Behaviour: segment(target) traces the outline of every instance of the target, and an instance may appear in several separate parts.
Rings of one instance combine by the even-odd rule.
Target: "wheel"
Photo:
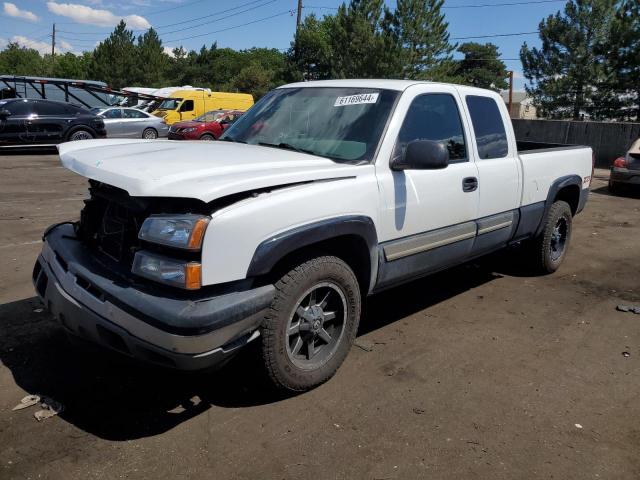
[[[94,138],[93,134],[87,130],[81,129],[80,129],[73,131],[69,136],[69,141],[87,140],[92,139]]]
[[[543,232],[534,243],[535,266],[537,270],[543,273],[552,273],[556,271],[564,259],[567,251],[571,235],[572,225],[572,214],[570,206],[565,201],[555,201],[549,210],[547,215]]]
[[[308,390],[331,378],[346,357],[355,338],[361,313],[361,298],[357,279],[347,264],[337,257],[329,256],[319,256],[300,264],[281,277],[275,284],[276,294],[261,329],[262,353],[268,376],[277,388],[298,392]]]
[[[212,141],[216,139],[210,134],[203,134],[200,138],[200,140],[207,141]]]
[[[145,139],[154,139],[158,138],[158,132],[153,128],[147,128],[143,131],[142,138]]]
[[[621,194],[622,193],[622,189],[620,184],[609,180],[608,187],[609,192],[615,195]]]

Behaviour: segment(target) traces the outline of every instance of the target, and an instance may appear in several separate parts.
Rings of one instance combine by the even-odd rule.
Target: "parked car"
[[[104,123],[102,119],[91,112],[80,107],[68,103],[46,100],[24,99],[9,99],[0,101],[0,145],[41,144],[51,144],[74,140],[82,140],[98,138],[104,138],[106,134]]]
[[[523,252],[540,272],[553,273],[563,262],[572,235],[572,218],[582,210],[588,198],[593,166],[591,149],[528,143],[520,152],[505,104],[496,92],[458,85],[398,80],[338,80],[289,84],[267,94],[214,143],[187,142],[181,145],[123,140],[60,145],[59,150],[63,166],[89,179],[90,189],[78,223],[53,226],[44,233],[44,244],[33,273],[36,292],[68,331],[133,357],[177,369],[199,369],[222,363],[253,340],[261,342],[261,358],[272,381],[282,389],[305,391],[329,379],[343,362],[355,338],[364,297],[522,241],[531,243]]]
[[[108,108],[96,108],[92,110],[98,115],[103,118],[107,132],[108,138],[134,138],[153,139],[161,137],[167,137],[169,129],[164,120],[148,113],[134,108],[110,107]]]
[[[625,156],[617,158],[613,163],[610,172],[610,176],[608,186],[609,190],[613,193],[620,193],[624,187],[635,187],[640,189],[640,138],[633,143]]]
[[[235,122],[244,112],[237,110],[213,110],[202,115],[191,121],[180,122],[173,124],[170,128],[168,138],[172,140],[206,140],[211,141],[219,138],[225,130]]]
[[[200,89],[196,90],[180,90],[172,92],[169,97],[165,98],[160,104],[156,110],[151,113],[165,119],[166,123],[170,125],[180,121],[192,120],[201,115],[211,110],[234,109],[245,111],[253,105],[253,97],[249,94],[220,92],[213,92],[209,90]]]

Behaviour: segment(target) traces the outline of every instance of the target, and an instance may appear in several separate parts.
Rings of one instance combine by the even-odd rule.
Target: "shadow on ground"
[[[127,440],[160,434],[191,418],[208,410],[212,405],[238,408],[281,401],[285,396],[270,389],[260,369],[256,367],[259,343],[255,342],[220,371],[189,374],[141,365],[115,353],[70,341],[62,329],[41,307],[39,299],[33,298],[0,305],[0,360],[12,373],[17,385],[29,393],[49,396],[66,406],[61,418],[87,432],[108,440]],[[469,264],[387,291],[370,298],[366,303],[359,334],[365,334],[499,277],[490,270],[474,264]]]
[[[623,186],[616,193],[612,193],[607,186],[604,186],[590,190],[594,193],[607,196],[617,197],[636,198],[640,199],[640,186]]]

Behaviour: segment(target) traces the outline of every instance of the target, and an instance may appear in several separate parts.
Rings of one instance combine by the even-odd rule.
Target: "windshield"
[[[371,161],[374,154],[398,93],[394,91],[365,88],[354,88],[309,87],[299,88],[278,89],[271,92],[257,103],[231,127],[221,138],[225,140],[301,151],[343,162],[362,163]]]
[[[169,98],[162,101],[159,106],[158,109],[167,110],[175,110],[179,107],[178,106],[182,99],[178,98]]]
[[[219,110],[213,110],[215,111],[210,111],[196,118],[195,120],[201,122],[212,122],[217,121],[222,118],[222,117],[225,113],[225,111]]]

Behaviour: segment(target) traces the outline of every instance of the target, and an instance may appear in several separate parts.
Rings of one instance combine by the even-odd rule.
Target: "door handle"
[[[475,177],[467,177],[462,180],[462,186],[463,192],[471,192],[475,191],[478,187],[478,179]]]

